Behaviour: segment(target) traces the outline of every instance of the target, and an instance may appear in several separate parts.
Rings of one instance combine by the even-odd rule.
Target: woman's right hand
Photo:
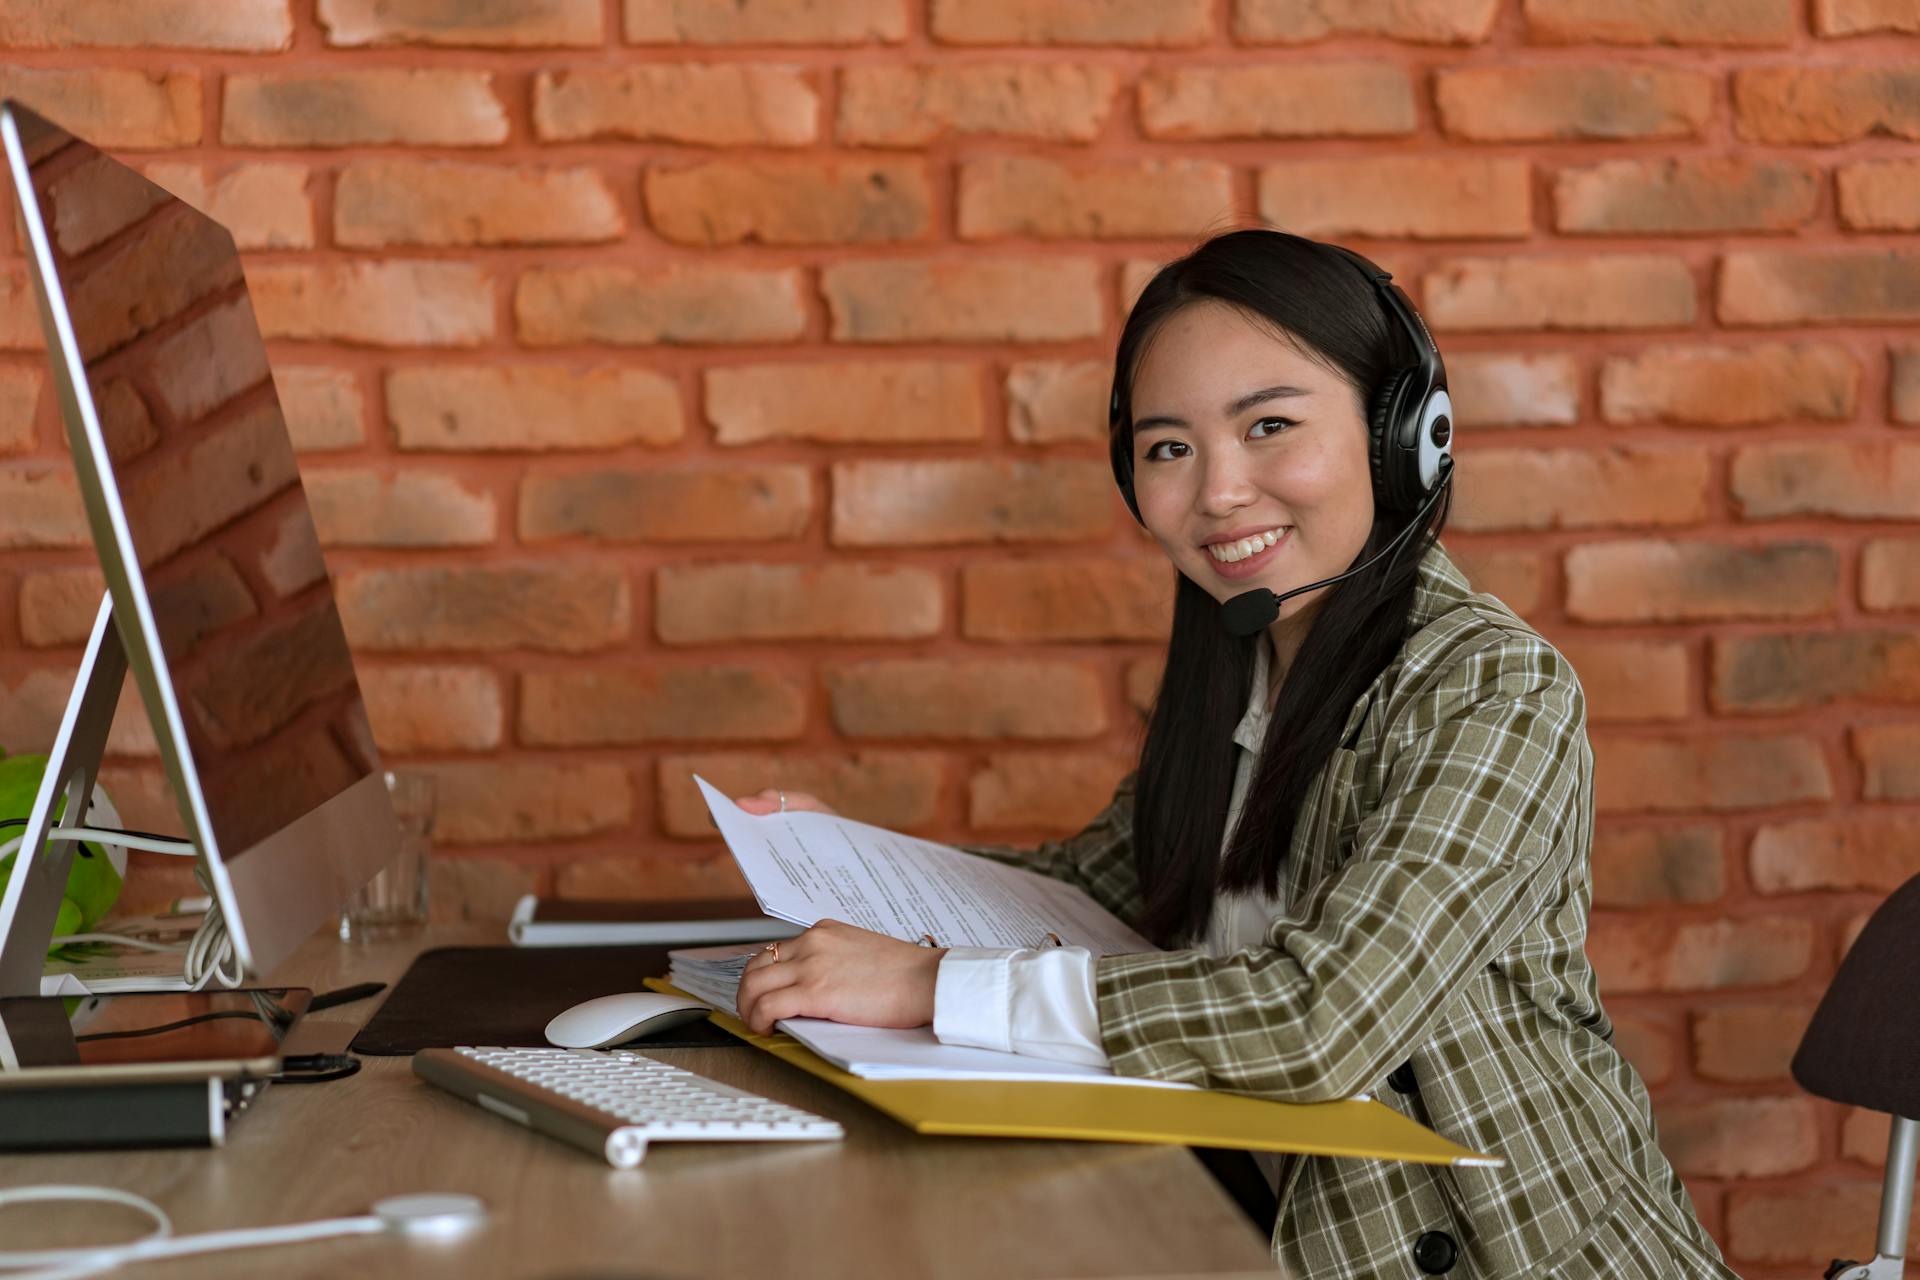
[[[769,788],[750,796],[736,798],[735,803],[745,812],[756,815],[774,814],[781,811],[781,789]],[[837,816],[836,811],[815,796],[805,792],[785,790],[785,811],[790,812],[802,811],[815,812]]]

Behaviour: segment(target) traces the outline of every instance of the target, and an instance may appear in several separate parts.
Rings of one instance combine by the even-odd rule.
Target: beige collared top
[[[1098,957],[1092,977],[1100,1049],[1117,1072],[1299,1103],[1366,1093],[1462,1145],[1504,1155],[1503,1169],[1312,1157],[1289,1161],[1272,1243],[1282,1270],[1301,1277],[1412,1276],[1436,1256],[1457,1251],[1456,1280],[1659,1280],[1676,1275],[1734,1280],[1659,1147],[1646,1087],[1618,1052],[1585,949],[1593,824],[1593,760],[1581,687],[1567,658],[1497,599],[1473,589],[1440,545],[1425,554],[1403,645],[1351,707],[1339,745],[1304,798],[1282,871],[1286,889],[1259,944],[1225,952],[1199,948]],[[1133,779],[1122,780],[1111,804],[1078,835],[1025,850],[968,846],[1080,886],[1121,919],[1137,923],[1145,904],[1132,847]],[[1002,1036],[1024,1037],[1023,1001],[1010,999]]]

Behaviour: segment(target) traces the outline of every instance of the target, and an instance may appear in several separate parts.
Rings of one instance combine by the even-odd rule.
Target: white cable
[[[203,862],[195,867],[195,879],[210,897],[210,905],[194,935],[188,944],[181,971],[191,990],[199,991],[216,981],[222,986],[230,988],[242,985],[245,979],[226,925],[218,897],[213,891]]]
[[[109,1251],[88,1250],[63,1264],[48,1269],[9,1276],[5,1280],[75,1280],[126,1264],[159,1258],[303,1242],[340,1236],[380,1233],[387,1229],[383,1219],[365,1214],[359,1217],[328,1220],[270,1228],[229,1230],[175,1238],[156,1239]]]
[[[154,1228],[147,1236],[120,1245],[28,1251],[0,1251],[0,1267],[11,1268],[69,1262],[81,1256],[95,1256],[104,1249],[117,1251],[163,1240],[171,1236],[172,1226],[170,1219],[155,1203],[133,1193],[98,1186],[55,1184],[0,1189],[0,1209],[9,1205],[39,1202],[88,1201],[115,1204],[135,1210],[153,1220]]]
[[[185,1237],[172,1237],[172,1223],[157,1205],[135,1194],[105,1187],[60,1185],[0,1190],[0,1204],[66,1200],[116,1203],[136,1210],[152,1218],[156,1228],[148,1235],[125,1244],[0,1253],[0,1268],[42,1267],[33,1271],[11,1271],[4,1280],[77,1280],[128,1263],[158,1258],[309,1241],[340,1236],[392,1232],[422,1239],[452,1239],[466,1234],[486,1222],[485,1205],[472,1196],[437,1194],[395,1197],[377,1203],[372,1214],[273,1227],[209,1232]]]
[[[183,976],[190,990],[199,991],[216,981],[226,988],[238,987],[245,981],[219,907],[201,865],[195,872],[212,903],[190,942],[184,945],[154,943],[113,934],[95,933],[56,936],[49,944],[56,947],[71,942],[110,942],[142,950],[184,954]],[[134,835],[110,828],[77,826],[52,828],[45,837],[48,843],[92,841],[172,856],[195,857],[199,851],[191,840]],[[24,832],[0,844],[0,858],[17,849],[24,840]]]
[[[92,841],[172,856],[192,857],[197,855],[197,847],[190,841],[159,837],[137,836],[105,828],[75,827],[63,827],[50,830],[45,837],[47,843]],[[0,859],[15,852],[24,841],[25,831],[0,843]]]
[[[211,903],[191,939],[185,943],[159,943],[111,932],[94,932],[55,936],[48,941],[51,948],[73,943],[109,943],[142,950],[182,955],[182,976],[191,991],[200,991],[215,983],[226,988],[240,987],[245,980],[219,905],[216,899]]]
[[[84,827],[56,827],[48,832],[46,840],[91,841],[120,845],[125,848],[176,856],[195,857],[198,850],[191,840],[160,837],[139,836],[109,829]]]
[[[239,986],[243,979],[226,966],[233,956],[230,942],[216,904],[211,907],[192,944],[161,944],[113,933],[97,932],[52,936],[50,948],[75,943],[109,943],[147,951],[186,954],[189,958],[186,976],[194,991],[202,989],[216,976],[227,987]],[[168,855],[194,857],[198,850],[191,841],[159,837],[135,836],[110,828],[60,827],[47,832],[47,843],[94,841]],[[0,858],[16,851],[24,840],[24,832],[0,844]]]
[[[244,978],[236,962],[237,958],[217,902],[208,912],[186,949],[182,974],[192,990],[199,991],[216,981],[222,986],[230,988],[242,985]]]

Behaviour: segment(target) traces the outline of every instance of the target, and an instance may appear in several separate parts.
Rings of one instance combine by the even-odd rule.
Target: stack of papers
[[[1154,947],[1075,886],[947,846],[820,813],[747,814],[703,779],[695,778],[718,826],[763,911],[804,928],[831,918],[910,942],[930,935],[937,945],[1030,948],[1054,945],[1083,946],[1098,955],[1148,952]],[[1101,1081],[1152,1087],[1189,1087],[1115,1075],[1109,1070],[1001,1052],[940,1044],[929,1027],[890,1029],[795,1018],[776,1025],[826,1060],[854,1075],[872,1079],[977,1079]],[[737,1017],[735,994],[746,963],[765,943],[672,951],[669,977],[674,986]]]

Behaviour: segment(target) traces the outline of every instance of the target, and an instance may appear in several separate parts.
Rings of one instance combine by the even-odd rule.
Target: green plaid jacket
[[[1430,1263],[1456,1252],[1450,1276],[1510,1280],[1732,1276],[1661,1151],[1644,1084],[1616,1050],[1584,946],[1590,899],[1592,762],[1582,690],[1567,660],[1496,598],[1475,592],[1439,546],[1424,559],[1407,643],[1352,708],[1341,743],[1303,803],[1285,869],[1287,905],[1260,946],[1218,959],[1194,950],[1101,958],[1095,972],[1102,1042],[1117,1071],[1300,1103],[1367,1093],[1462,1145],[1505,1155],[1505,1169],[1453,1168],[1344,1158],[1294,1157],[1282,1177],[1273,1251],[1285,1275],[1316,1278],[1421,1277],[1415,1242]],[[1122,919],[1138,921],[1142,900],[1132,852],[1132,777],[1079,835],[1029,851],[974,847],[1079,885]]]

